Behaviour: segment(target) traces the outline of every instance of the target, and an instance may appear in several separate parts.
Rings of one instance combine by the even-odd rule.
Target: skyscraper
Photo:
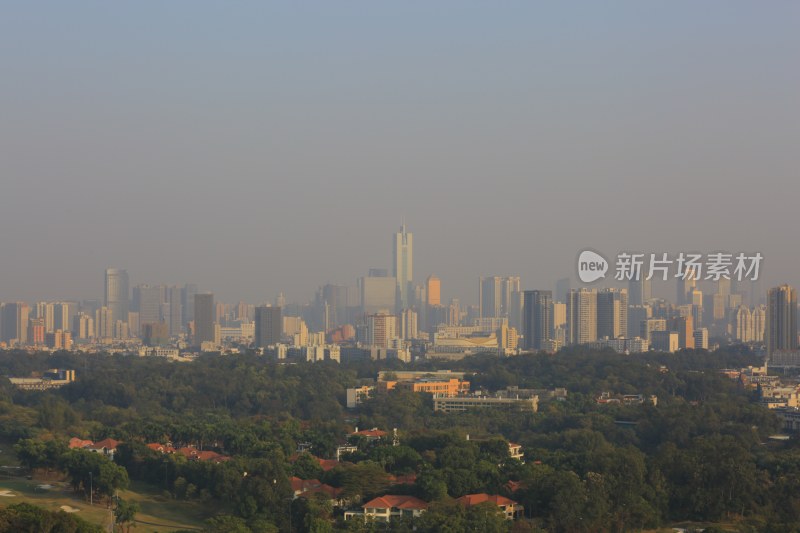
[[[646,276],[640,276],[640,279],[633,279],[628,282],[628,295],[629,305],[634,306],[641,306],[646,304],[651,297],[651,280],[645,280]]]
[[[70,304],[63,302],[57,302],[53,304],[53,331],[59,330],[66,331],[70,329]]]
[[[128,274],[126,270],[122,269],[108,268],[105,272],[105,281],[104,306],[110,309],[115,320],[127,321],[129,308],[129,285]]]
[[[693,318],[691,314],[691,315],[675,317],[670,320],[669,330],[678,333],[679,345],[681,349],[694,349],[694,335]]]
[[[523,316],[523,325],[524,347],[528,350],[543,350],[545,341],[551,340],[551,332],[553,328],[553,318],[552,313],[553,309],[552,292],[548,290],[532,290],[528,291],[524,291]]]
[[[146,324],[154,324],[162,321],[161,312],[161,308],[163,300],[163,287],[159,286],[152,286],[144,284],[145,285],[138,285],[133,288],[133,310],[139,312],[139,323],[142,330]],[[115,320],[119,318],[115,316]]]
[[[641,323],[646,320],[652,317],[652,310],[649,305],[629,305],[628,310],[628,315],[627,319],[628,325],[628,330],[627,334],[628,338],[641,337]]]
[[[402,339],[407,340],[416,339],[418,335],[418,313],[412,309],[406,309],[401,312],[400,317],[400,322],[399,335]]]
[[[20,345],[26,344],[28,336],[29,316],[29,306],[23,302],[5,303],[2,308],[2,320],[0,323],[0,329],[2,332],[2,340],[11,343],[15,342]]]
[[[432,306],[436,306],[441,305],[441,281],[436,275],[430,275],[427,279],[426,285],[427,305]]]
[[[567,343],[572,345],[577,344],[584,344],[597,340],[597,292],[593,289],[582,288],[577,290],[573,289],[568,293],[566,305],[567,319]]]
[[[103,306],[97,310],[95,314],[95,332],[97,337],[103,339],[110,339],[114,337],[114,321],[113,312],[109,307]]]
[[[696,287],[696,283],[700,276],[698,269],[691,267],[686,267],[686,272],[685,277],[676,279],[677,286],[676,289],[676,305],[684,305],[691,302],[691,293]]]
[[[255,344],[256,348],[265,348],[269,346],[279,344],[281,340],[283,324],[282,317],[282,308],[275,306],[258,306],[255,310]]]
[[[320,326],[325,332],[347,323],[348,293],[348,286],[326,284],[317,293],[317,303],[319,314],[319,320]]]
[[[176,336],[180,334],[182,330],[182,289],[176,286],[167,287],[167,292],[166,297],[169,308],[168,322],[169,330],[169,334],[172,336]]]
[[[387,348],[390,342],[397,337],[397,320],[396,316],[382,313],[367,316],[367,337],[366,341],[367,345],[372,346]]]
[[[777,351],[794,350],[798,349],[797,332],[797,297],[796,290],[788,284],[769,289],[766,322],[767,352],[769,356]]]
[[[182,299],[182,321],[185,328],[190,322],[194,320],[194,298],[198,291],[198,286],[195,284],[188,283],[183,286],[181,297]]]
[[[520,278],[516,276],[501,277],[496,275],[491,277],[481,277],[479,281],[479,306],[481,318],[498,318],[502,317],[509,318],[509,323],[514,326],[513,321],[520,321],[522,304],[520,296]]]
[[[363,314],[373,314],[379,312],[394,312],[397,305],[397,283],[394,277],[370,276],[360,278],[361,306]]]
[[[613,288],[608,288],[600,291],[597,296],[597,317],[598,321],[597,332],[598,338],[606,338],[613,339],[626,336],[628,332],[628,295],[626,289],[620,290]]]
[[[404,223],[401,228],[400,232],[394,234],[393,259],[393,275],[396,279],[397,285],[397,304],[400,309],[405,309],[410,307],[410,295],[412,290],[413,272],[413,234],[407,232]]]
[[[555,301],[565,303],[569,292],[571,288],[571,278],[568,277],[557,280],[556,284],[555,297]]]
[[[203,294],[195,294],[194,299],[195,345],[199,346],[204,342],[217,342],[215,327],[215,310],[213,294],[209,293]]]

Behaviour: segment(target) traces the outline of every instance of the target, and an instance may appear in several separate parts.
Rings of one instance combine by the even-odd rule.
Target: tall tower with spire
[[[410,296],[413,292],[412,281],[413,283],[413,260],[412,249],[413,237],[412,233],[407,232],[405,224],[403,224],[399,232],[394,234],[393,261],[393,274],[397,283],[397,304],[400,309],[406,309],[410,307]]]

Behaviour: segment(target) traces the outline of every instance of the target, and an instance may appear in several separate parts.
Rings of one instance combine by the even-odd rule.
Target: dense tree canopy
[[[58,390],[31,393],[0,386],[0,436],[14,439],[19,461],[28,468],[63,469],[77,491],[88,491],[89,475],[97,496],[109,496],[131,479],[145,481],[179,499],[201,500],[219,516],[208,522],[208,531],[286,531],[290,519],[294,531],[370,530],[374,525],[344,521],[329,499],[311,496],[292,501],[291,475],[333,486],[351,508],[382,493],[411,494],[431,503],[428,512],[414,524],[418,531],[508,531],[512,526],[490,506],[460,507],[454,499],[479,492],[509,496],[524,506],[527,520],[512,527],[561,531],[616,531],[652,528],[679,520],[736,520],[764,530],[791,531],[800,521],[800,451],[793,442],[765,446],[766,437],[780,429],[775,415],[754,403],[753,393],[718,373],[718,369],[759,363],[744,349],[624,356],[608,352],[573,349],[555,355],[533,354],[507,358],[480,356],[457,362],[423,362],[408,366],[423,370],[450,368],[466,372],[473,387],[492,391],[508,387],[569,390],[565,402],[541,398],[539,413],[473,411],[452,416],[433,412],[431,395],[399,390],[377,395],[352,412],[344,408],[345,390],[374,377],[378,369],[399,369],[401,362],[279,364],[252,354],[229,356],[206,355],[191,363],[116,355],[0,353],[0,374],[22,375],[52,367],[76,368],[79,380]],[[295,453],[300,442],[318,457],[331,458],[355,426],[399,429],[400,443],[349,438],[358,447],[333,469],[324,470],[312,455]],[[121,440],[114,463],[99,455],[65,449],[71,436],[97,440],[108,437]],[[153,442],[208,449],[232,458],[224,462],[191,461],[178,454],[164,455],[144,445]],[[594,400],[600,393],[656,395],[658,404],[602,405]],[[508,441],[523,445],[525,463],[508,458]],[[407,521],[397,520],[391,530],[411,530]]]

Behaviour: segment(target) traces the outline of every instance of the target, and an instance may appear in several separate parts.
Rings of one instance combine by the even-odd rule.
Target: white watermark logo
[[[578,274],[581,281],[585,283],[590,283],[604,277],[609,268],[608,261],[601,255],[591,250],[585,250],[580,253],[578,260]]]
[[[764,258],[760,253],[748,254],[743,252],[735,253],[716,252],[707,254],[680,252],[680,254],[620,252],[616,258],[614,279],[618,281],[635,281],[657,279],[665,281],[669,279],[718,281],[721,279],[742,281],[746,280],[755,281],[759,279],[761,264]],[[583,283],[590,283],[604,277],[609,267],[608,263],[603,256],[591,250],[584,250],[578,257],[578,276]]]

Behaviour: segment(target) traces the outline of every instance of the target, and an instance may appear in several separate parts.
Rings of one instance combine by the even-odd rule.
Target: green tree
[[[20,439],[14,446],[14,450],[20,463],[27,468],[32,469],[39,468],[45,461],[45,443],[38,439]]]
[[[139,510],[139,504],[135,502],[129,502],[118,498],[115,509],[114,508],[115,523],[126,529],[129,533],[131,525],[132,525]]]

